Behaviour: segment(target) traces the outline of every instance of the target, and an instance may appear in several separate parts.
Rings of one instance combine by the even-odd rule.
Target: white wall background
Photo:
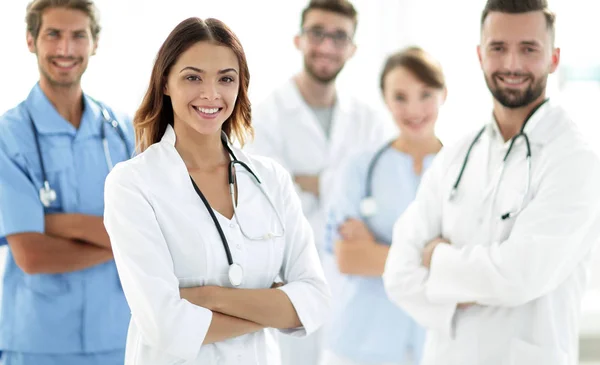
[[[154,57],[160,45],[174,26],[186,17],[216,17],[228,24],[240,38],[247,54],[251,75],[251,100],[257,102],[301,67],[301,59],[291,40],[299,29],[299,15],[307,0],[95,0],[101,12],[102,32],[98,52],[92,60],[83,81],[85,91],[116,108],[133,114],[147,86]],[[467,130],[485,122],[490,112],[491,101],[480,71],[475,52],[479,37],[479,19],[485,0],[353,0],[360,14],[356,40],[358,51],[339,77],[339,85],[365,100],[383,107],[378,88],[378,76],[386,55],[404,46],[415,44],[422,46],[441,61],[448,81],[449,95],[438,125],[438,131],[444,143],[449,143]],[[27,0],[2,0],[0,4],[0,31],[2,42],[0,62],[0,114],[22,101],[38,78],[35,56],[26,49],[24,16]],[[550,0],[550,4],[558,14],[558,44],[562,49],[562,64],[574,66],[600,65],[600,24],[597,20],[600,4],[599,0]],[[550,80],[550,96],[563,99],[587,134],[595,141],[600,129],[600,114],[595,106],[600,99],[600,82],[568,83],[558,90],[560,72]],[[595,284],[600,292],[600,278]]]

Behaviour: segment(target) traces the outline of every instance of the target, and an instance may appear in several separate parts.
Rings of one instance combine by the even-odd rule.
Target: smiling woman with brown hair
[[[128,339],[126,364],[168,365],[178,361],[188,364],[214,364],[235,361],[246,364],[278,364],[273,329],[297,336],[305,336],[315,331],[324,320],[329,299],[329,291],[323,276],[310,227],[304,217],[289,174],[271,160],[248,155],[230,144],[233,137],[242,142],[251,133],[250,106],[248,99],[249,74],[243,49],[238,39],[226,25],[215,19],[190,18],[179,24],[171,33],[158,53],[148,91],[134,121],[139,155],[130,162],[116,166],[106,182],[105,224],[111,239],[124,291],[133,313]],[[280,277],[284,285],[274,283]]]

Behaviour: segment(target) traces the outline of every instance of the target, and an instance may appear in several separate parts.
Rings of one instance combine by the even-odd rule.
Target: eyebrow
[[[530,40],[528,41],[523,41],[519,44],[523,45],[536,46],[540,46],[541,44],[541,43],[535,40]]]
[[[185,66],[180,72],[180,73],[186,70],[190,70],[194,71],[198,73],[205,73],[205,71],[201,69],[191,66]],[[238,73],[236,69],[232,68],[228,68],[226,69],[220,70],[219,69],[218,74],[224,74],[230,72],[235,72],[236,74]]]
[[[305,29],[310,29],[321,30],[325,31],[325,26],[320,24],[316,24],[316,25],[305,27]],[[337,27],[337,28],[331,30],[331,33],[342,33],[349,34],[345,29],[341,27]]]
[[[50,32],[64,32],[66,31],[61,29],[50,27],[44,30],[45,33]],[[85,29],[79,29],[71,31],[71,33],[87,33],[87,30]]]
[[[541,43],[535,40],[528,40],[526,41],[522,41],[519,43],[520,45],[537,46],[537,47],[541,46]],[[507,43],[503,41],[492,41],[488,43],[488,46],[497,46],[504,45]]]

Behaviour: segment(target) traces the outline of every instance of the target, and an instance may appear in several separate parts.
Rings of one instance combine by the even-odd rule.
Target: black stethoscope
[[[374,216],[377,212],[378,207],[376,201],[373,196],[372,191],[372,182],[373,172],[379,160],[382,155],[387,149],[391,147],[395,140],[390,141],[380,148],[375,154],[369,163],[367,173],[366,180],[365,197],[361,200],[359,209],[361,214],[364,218],[369,218]]]
[[[493,201],[495,201],[495,196],[504,174],[507,160],[510,153],[516,141],[521,137],[525,140],[526,148],[527,176],[525,183],[527,186],[520,205],[516,210],[507,212],[501,215],[500,219],[504,220],[509,219],[519,214],[524,208],[526,199],[530,189],[531,179],[531,151],[530,142],[528,137],[524,130],[527,123],[537,110],[549,100],[546,99],[533,109],[526,118],[521,128],[519,133],[512,138],[508,149],[503,159],[503,165],[497,181],[496,188]],[[457,191],[468,162],[469,157],[475,144],[477,143],[487,127],[485,125],[477,134],[469,147],[456,181],[453,186],[449,195],[449,201],[453,201],[457,195]]]
[[[228,168],[228,179],[230,194],[234,210],[234,216],[243,235],[250,240],[260,240],[281,237],[285,234],[285,229],[281,218],[271,199],[264,189],[260,180],[257,176],[247,164],[237,159],[231,148],[228,145],[226,136],[222,133],[222,142],[231,157]],[[250,174],[257,185],[270,204],[277,217],[281,229],[281,233],[276,233],[270,232],[260,236],[254,237],[247,235],[239,221],[237,210],[237,205],[235,201],[235,186],[236,182],[235,173],[235,165],[240,165]],[[226,237],[210,204],[191,176],[190,179],[195,191],[202,201],[210,216],[218,232],[224,248],[229,266],[228,273],[229,280],[232,285],[237,287],[242,284],[244,277],[244,271],[240,264],[234,262]]]
[[[119,124],[106,107],[99,102],[91,98],[90,99],[100,107],[104,121],[101,125],[100,131],[105,158],[109,171],[113,169],[113,164],[106,136],[105,124],[109,124],[118,134],[124,145],[128,157],[131,157],[131,152],[129,149],[125,135]],[[44,207],[49,207],[57,198],[56,191],[51,186],[48,180],[43,157],[39,139],[39,134],[29,110],[26,108],[27,113],[32,127],[33,132],[42,173],[43,185],[39,191],[39,198]]]

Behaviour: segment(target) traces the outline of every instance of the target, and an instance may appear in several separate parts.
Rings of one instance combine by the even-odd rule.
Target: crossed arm
[[[236,289],[208,286],[181,289],[169,247],[157,219],[154,208],[145,195],[137,175],[131,175],[131,171],[116,167],[107,179],[105,194],[105,225],[110,236],[121,281],[136,324],[147,345],[186,360],[195,359],[203,344],[210,344],[257,331],[267,327],[284,329],[288,333],[300,336],[313,332],[324,320],[324,313],[328,311],[329,293],[319,261],[309,224],[302,214],[299,198],[294,192],[289,174],[284,181],[277,181],[283,190],[283,200],[286,235],[280,274],[286,284],[279,288],[257,289]]]
[[[29,274],[50,274],[63,273],[81,270],[112,260],[113,256],[109,239],[103,224],[102,217],[78,214],[53,214],[45,216],[45,233],[35,233],[31,232],[14,234],[7,237],[16,262],[23,271]]]
[[[283,291],[275,289],[283,284],[276,283],[269,289],[240,289],[209,286],[180,289],[181,297],[198,306],[211,310],[213,314],[213,319],[209,328],[204,344],[222,341],[227,339],[254,332],[266,328],[273,328],[284,329],[300,327],[301,325],[298,315],[287,295]]]
[[[334,251],[339,269],[341,273],[351,275],[374,276],[382,276],[389,249],[388,245],[378,243],[366,226],[362,221],[355,219],[349,219],[338,228],[341,239],[335,243]]]

